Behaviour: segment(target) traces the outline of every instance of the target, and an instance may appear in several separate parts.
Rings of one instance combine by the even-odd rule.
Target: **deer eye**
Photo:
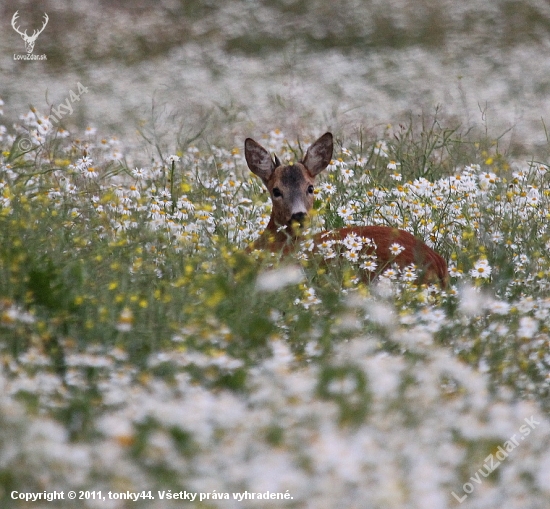
[[[314,192],[314,187],[313,185],[309,185],[307,189],[307,190],[309,194],[313,194]]]
[[[277,188],[273,188],[272,192],[274,197],[279,198],[277,197],[282,197],[282,193],[279,188],[275,187]]]

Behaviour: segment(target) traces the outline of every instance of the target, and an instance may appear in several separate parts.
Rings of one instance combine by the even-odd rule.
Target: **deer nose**
[[[291,222],[297,222],[302,226],[304,222],[307,215],[305,212],[300,212],[292,214],[291,218]]]

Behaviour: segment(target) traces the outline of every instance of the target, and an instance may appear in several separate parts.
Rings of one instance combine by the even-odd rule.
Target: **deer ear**
[[[255,174],[260,177],[265,185],[270,178],[276,166],[275,165],[266,149],[250,138],[245,139],[245,156],[249,169]]]
[[[308,149],[302,163],[305,166],[312,176],[315,176],[325,169],[331,161],[333,152],[333,138],[331,133],[327,132],[312,144]]]

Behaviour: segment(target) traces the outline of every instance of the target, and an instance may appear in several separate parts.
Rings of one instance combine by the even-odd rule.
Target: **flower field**
[[[338,245],[327,243],[314,252],[306,232],[300,251],[290,260],[252,249],[252,244],[268,223],[271,204],[259,181],[247,168],[240,139],[215,146],[198,137],[193,144],[176,144],[168,151],[152,140],[149,160],[128,151],[122,143],[92,128],[70,134],[34,108],[14,128],[0,127],[0,401],[0,506],[17,507],[162,508],[338,508],[549,508],[550,493],[550,354],[549,167],[545,161],[513,161],[491,140],[472,141],[435,119],[432,124],[389,127],[382,137],[371,138],[360,129],[351,134],[337,133],[334,160],[318,180],[310,233],[351,225],[379,224],[404,229],[424,240],[449,261],[450,287],[415,286],[416,267],[381,267],[360,252],[367,239],[348,237]],[[258,140],[284,162],[297,161],[323,128],[298,140],[274,129]],[[63,491],[65,499],[48,503],[45,494]],[[370,286],[359,278],[365,270],[378,277]],[[45,493],[40,500],[25,501],[25,493]],[[79,500],[66,499],[72,489]]]

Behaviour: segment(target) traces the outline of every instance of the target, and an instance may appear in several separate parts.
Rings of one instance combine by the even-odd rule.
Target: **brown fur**
[[[375,251],[379,272],[387,265],[394,263],[401,269],[414,263],[419,271],[418,283],[438,282],[445,288],[448,283],[448,276],[447,265],[444,259],[427,245],[408,232],[400,229],[383,226],[361,226],[341,228],[330,232],[319,234],[314,237],[315,244],[319,244],[327,239],[340,241],[345,239],[347,235],[354,234],[359,237],[372,240],[376,246]],[[390,251],[390,246],[396,242],[405,249],[398,255],[394,257]],[[363,254],[372,254],[373,248],[363,247]]]
[[[245,155],[250,170],[261,178],[269,192],[273,203],[272,214],[265,231],[255,244],[254,248],[289,254],[295,250],[304,218],[313,207],[313,195],[311,191],[316,175],[325,169],[332,157],[333,145],[331,133],[326,133],[312,144],[301,162],[288,166],[281,165],[276,157],[274,162],[266,150],[250,138],[245,141]],[[375,252],[379,269],[383,270],[384,266],[395,263],[401,268],[414,264],[419,270],[418,283],[439,282],[444,289],[447,285],[449,277],[445,260],[423,242],[404,230],[382,226],[363,226],[361,227],[347,227],[315,235],[314,242],[317,246],[327,240],[343,241],[351,233],[360,237],[371,239],[376,245]],[[405,248],[399,255],[393,256],[390,251],[390,247],[394,242]],[[373,248],[366,246],[364,254],[372,254]]]

